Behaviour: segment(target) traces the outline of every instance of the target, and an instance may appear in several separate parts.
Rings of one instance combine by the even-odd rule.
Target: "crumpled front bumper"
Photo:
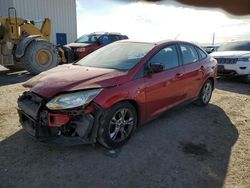
[[[99,118],[102,111],[101,109],[97,110],[94,112],[85,114],[82,109],[74,110],[71,111],[59,112],[65,115],[69,116],[69,121],[61,126],[51,126],[49,117],[50,118],[51,112],[45,106],[46,100],[39,96],[31,92],[25,92],[18,100],[18,108],[19,120],[24,130],[30,135],[40,141],[45,142],[67,145],[88,144],[92,144],[96,142],[97,133],[99,126]]]

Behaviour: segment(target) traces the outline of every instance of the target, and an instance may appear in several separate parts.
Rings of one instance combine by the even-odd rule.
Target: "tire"
[[[60,60],[57,50],[50,42],[44,40],[38,39],[36,39],[28,46],[23,57],[22,56],[21,61],[25,67],[30,73],[35,75],[48,70],[58,65]]]
[[[250,84],[250,75],[242,75],[244,76],[239,76],[239,78],[240,82],[248,84],[249,82]]]
[[[12,71],[18,71],[25,70],[25,69],[24,65],[20,62],[16,61],[14,61],[14,65],[6,66],[5,67]]]
[[[66,46],[61,46],[61,47],[64,51],[66,59],[67,59],[67,63],[73,63],[75,61],[75,57],[73,51],[70,47]]]
[[[209,103],[212,96],[213,88],[213,84],[211,80],[207,80],[204,84],[201,90],[197,100],[196,99],[195,103],[200,106],[205,106]]]
[[[104,121],[100,126],[97,139],[100,144],[109,149],[112,149],[120,147],[126,143],[130,138],[135,130],[137,125],[137,114],[136,110],[133,105],[128,102],[123,102],[121,103],[116,104],[109,110],[108,111],[106,117],[105,116]],[[124,115],[122,119],[122,114],[126,114]]]
[[[5,29],[3,25],[0,25],[0,41],[4,39],[5,31]]]

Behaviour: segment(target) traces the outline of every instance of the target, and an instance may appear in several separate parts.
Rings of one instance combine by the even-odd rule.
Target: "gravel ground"
[[[246,188],[250,187],[250,84],[245,84],[229,79],[219,79],[210,105],[202,108],[191,104],[176,108],[167,112],[157,119],[138,128],[131,140],[122,148],[111,155],[99,145],[93,146],[85,145],[70,147],[42,144],[29,137],[20,127],[16,110],[16,99],[25,90],[20,84],[31,77],[26,72],[12,73],[2,70],[0,74],[0,180],[0,187],[81,187],[88,188],[95,187],[99,188],[112,187],[144,188],[173,187],[181,188],[188,187],[206,188],[235,187]]]

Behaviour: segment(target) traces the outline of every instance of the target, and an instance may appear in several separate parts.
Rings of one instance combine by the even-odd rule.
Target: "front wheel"
[[[58,65],[60,59],[58,55],[57,49],[49,42],[41,39],[36,39],[28,46],[23,57],[22,56],[21,61],[25,67],[30,73],[35,75],[48,70]]]
[[[119,147],[123,145],[129,140],[137,125],[137,114],[136,110],[133,105],[128,102],[123,102],[115,105],[108,111],[104,121],[100,127],[99,129],[98,136],[98,140],[100,144],[107,148],[115,148]]]
[[[242,75],[244,76],[240,76],[239,79],[242,83],[250,83],[250,75]]]
[[[196,104],[201,105],[199,106],[204,106],[208,104],[209,103],[212,96],[213,88],[213,84],[211,80],[207,80],[204,84],[201,90],[198,98],[196,102]]]

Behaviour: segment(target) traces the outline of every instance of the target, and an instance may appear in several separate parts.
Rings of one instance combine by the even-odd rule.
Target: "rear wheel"
[[[104,122],[99,129],[98,135],[98,139],[99,143],[108,148],[116,148],[121,146],[127,142],[136,128],[137,122],[137,113],[133,105],[128,102],[122,102],[124,103],[119,103],[113,106],[108,112],[106,117],[105,118]]]
[[[239,80],[243,83],[250,83],[250,75],[242,75],[244,76],[239,76]]]
[[[196,102],[196,104],[201,105],[199,106],[204,106],[208,104],[209,103],[212,96],[213,88],[213,84],[211,80],[207,80],[204,84],[201,90],[198,98]]]
[[[43,40],[38,40],[40,39],[33,41],[27,48],[25,52],[24,56],[21,60],[27,70],[32,74],[38,74],[42,72],[50,69],[58,65],[60,60],[56,49],[50,42]]]

